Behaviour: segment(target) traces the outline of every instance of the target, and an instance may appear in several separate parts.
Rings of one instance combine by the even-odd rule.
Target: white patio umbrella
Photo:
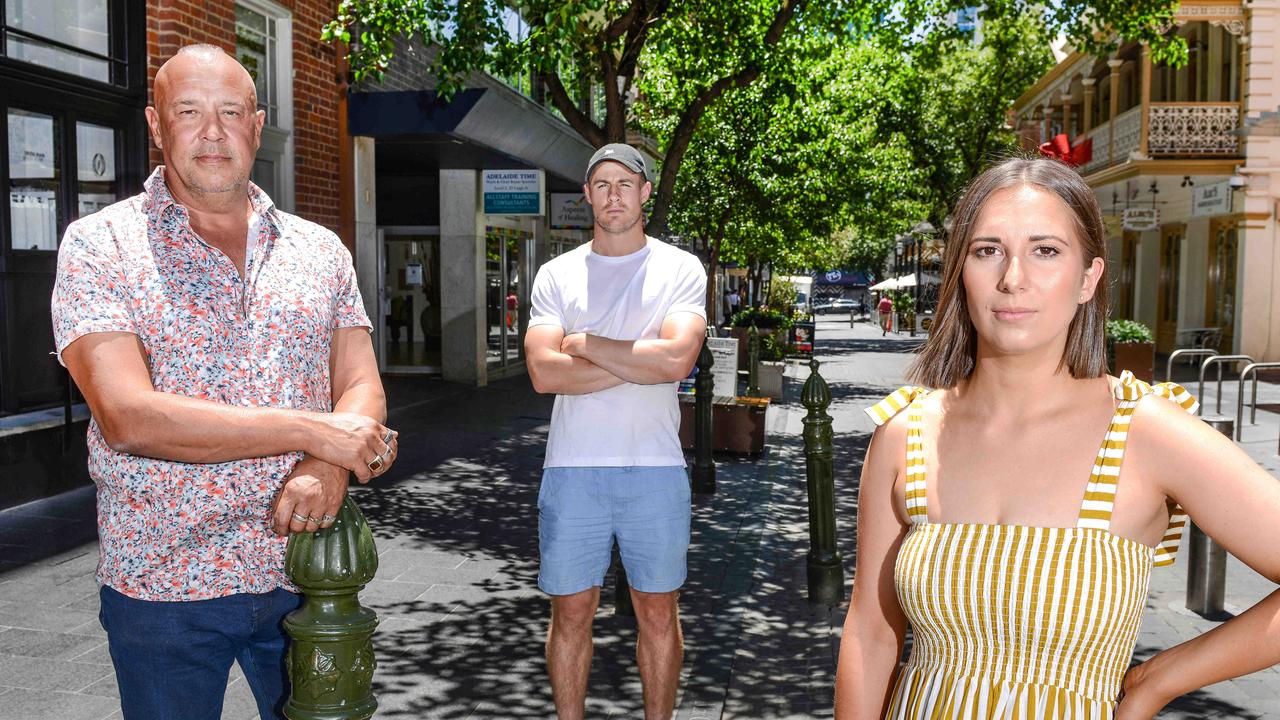
[[[893,289],[915,287],[917,284],[917,278],[915,272],[895,279],[896,284]],[[926,273],[921,273],[920,284],[928,285],[940,283],[940,279],[936,276]]]
[[[871,291],[876,291],[878,292],[898,289],[897,278],[889,278],[867,288]]]

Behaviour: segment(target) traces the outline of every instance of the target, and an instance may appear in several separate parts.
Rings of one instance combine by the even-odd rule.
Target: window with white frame
[[[294,151],[292,133],[292,81],[291,16],[288,9],[267,0],[239,0],[236,4],[236,57],[253,78],[257,93],[258,109],[265,113],[265,121],[261,145],[255,161],[251,180],[269,195],[277,206],[287,211],[294,210]]]

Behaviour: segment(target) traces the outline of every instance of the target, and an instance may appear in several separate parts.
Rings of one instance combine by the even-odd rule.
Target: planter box
[[[1154,343],[1114,343],[1113,348],[1114,358],[1112,372],[1118,376],[1124,370],[1130,370],[1137,379],[1150,383],[1154,383]]]
[[[759,389],[763,396],[779,401],[783,400],[784,374],[786,362],[761,361],[759,370],[758,377]]]
[[[743,454],[760,454],[764,448],[765,418],[769,402],[767,398],[751,404],[739,403],[736,398],[717,398],[713,404],[712,412],[713,436],[713,450]],[[679,436],[683,449],[693,450],[694,427],[694,397],[682,395],[680,399],[681,422]]]

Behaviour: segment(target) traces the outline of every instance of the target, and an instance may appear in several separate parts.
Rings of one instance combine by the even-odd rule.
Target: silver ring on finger
[[[292,512],[292,516],[294,520],[305,523],[312,519],[308,516],[303,516],[296,512]]]
[[[331,524],[337,520],[336,516],[324,514],[321,519],[321,524]]]
[[[395,434],[393,430],[388,429],[386,434],[383,439],[384,445],[389,445]]]

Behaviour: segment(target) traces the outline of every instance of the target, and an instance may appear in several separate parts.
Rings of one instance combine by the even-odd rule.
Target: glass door
[[[530,254],[528,246],[532,239],[532,234],[515,229],[491,226],[486,228],[486,308],[487,346],[486,359],[489,367],[502,367],[519,362],[523,357],[523,337],[527,319],[527,291],[522,270],[522,260]]]
[[[442,373],[442,332],[440,306],[440,267],[438,234],[418,233],[401,233],[389,228],[383,231],[383,268],[381,288],[383,363],[386,371],[437,374]]]

